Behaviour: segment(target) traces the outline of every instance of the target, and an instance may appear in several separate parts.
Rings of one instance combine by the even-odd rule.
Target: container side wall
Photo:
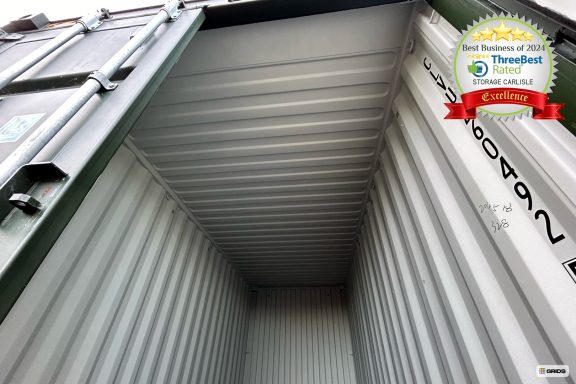
[[[182,383],[187,382],[222,383],[236,383],[241,381],[246,336],[244,331],[248,316],[249,290],[243,280],[196,226],[188,218],[129,150],[122,146],[100,177],[0,327],[0,383]]]
[[[311,384],[356,384],[347,313],[344,292],[339,288],[288,288],[268,289],[262,288],[253,292],[250,315],[250,327],[247,346],[246,365],[243,384],[290,384],[294,383]]]
[[[421,17],[416,23],[416,39],[414,49],[403,64],[401,88],[392,105],[395,117],[386,131],[384,146],[358,241],[348,286],[351,325],[358,381],[365,383],[574,383],[574,377],[549,379],[536,377],[539,364],[576,365],[576,278],[568,266],[575,262],[575,218],[576,178],[568,165],[576,150],[576,141],[556,122],[540,122],[530,119],[502,122],[482,118],[471,121],[444,120],[447,110],[443,103],[456,100],[446,73],[451,36],[439,25]]]

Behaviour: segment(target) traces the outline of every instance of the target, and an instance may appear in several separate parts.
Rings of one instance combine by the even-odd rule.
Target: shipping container
[[[574,373],[554,378],[538,377],[540,365],[562,365],[576,371],[576,92],[575,21],[561,11],[529,1],[458,1],[328,0],[170,1],[162,6],[111,12],[103,9],[78,19],[51,22],[42,14],[28,16],[2,27],[0,53],[0,383],[240,383],[245,384],[576,383]],[[459,96],[451,80],[451,56],[461,30],[478,18],[502,11],[519,12],[545,29],[557,51],[556,81],[551,98],[566,103],[564,120],[507,119],[446,120],[447,106]]]

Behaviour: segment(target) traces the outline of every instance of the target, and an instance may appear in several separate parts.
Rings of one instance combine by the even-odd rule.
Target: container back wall
[[[337,384],[355,384],[356,380],[344,290],[340,288],[261,288],[253,292],[251,305],[248,340],[246,347],[246,367],[244,373],[244,384],[288,384],[292,383]]]

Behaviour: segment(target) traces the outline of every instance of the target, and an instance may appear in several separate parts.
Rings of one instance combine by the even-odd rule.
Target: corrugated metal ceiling
[[[198,219],[230,260],[236,264],[249,282],[259,285],[330,285],[343,283],[346,277],[379,139],[399,61],[399,55],[412,4],[398,4],[199,32],[135,126],[130,137],[145,157]]]

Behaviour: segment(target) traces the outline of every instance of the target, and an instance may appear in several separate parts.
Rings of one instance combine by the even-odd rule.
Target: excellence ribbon
[[[546,104],[548,98],[547,94],[524,89],[514,88],[492,88],[466,93],[461,95],[462,103],[444,103],[449,108],[449,112],[444,119],[476,119],[476,108],[486,105],[497,104],[515,104],[529,106],[533,108],[533,113],[532,117],[535,119],[545,119],[562,120],[564,119],[559,110],[564,107],[565,103],[556,103]]]

